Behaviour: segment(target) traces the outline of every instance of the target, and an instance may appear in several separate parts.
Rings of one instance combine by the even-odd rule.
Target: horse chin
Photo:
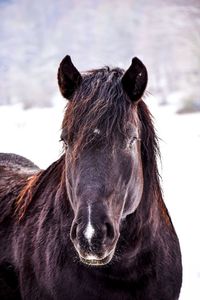
[[[87,265],[94,266],[102,266],[107,264],[112,260],[114,253],[114,251],[113,251],[108,254],[108,255],[103,258],[99,259],[99,258],[93,255],[89,255],[84,257],[80,255],[79,254],[80,260],[81,262]]]

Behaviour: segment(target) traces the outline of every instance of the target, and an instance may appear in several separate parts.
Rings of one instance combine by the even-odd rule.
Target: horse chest
[[[140,300],[144,299],[146,300],[155,299],[148,295],[149,286],[148,283],[145,287],[146,281],[141,280],[137,281],[133,280],[123,280],[123,278],[113,279],[109,278],[109,276],[103,276],[100,272],[96,273],[92,269],[88,268],[84,273],[84,268],[82,269],[74,270],[70,270],[66,272],[62,275],[62,280],[56,283],[56,297],[53,299],[82,300]]]
[[[65,284],[64,282],[59,284],[58,287],[56,299],[79,300],[114,300],[129,300],[133,299],[133,295],[132,297],[130,290],[125,291],[124,289],[121,289],[114,284],[107,282],[95,280],[91,281],[92,280],[89,281],[87,277],[86,277],[81,280],[79,280],[71,281],[71,277]]]

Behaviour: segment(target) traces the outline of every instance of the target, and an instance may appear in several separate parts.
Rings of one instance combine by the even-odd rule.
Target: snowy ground
[[[159,108],[152,106],[150,108],[155,117],[155,122],[159,137],[163,140],[160,141],[162,160],[161,172],[163,179],[163,187],[165,200],[180,239],[183,257],[184,277],[182,291],[180,300],[200,300],[200,261],[199,257],[200,253],[200,219],[199,215],[200,209],[200,198],[199,194],[200,176],[200,114],[192,114],[177,116],[171,108]],[[41,167],[45,168],[52,162],[57,159],[62,151],[61,145],[59,142],[60,129],[64,107],[64,105],[46,109],[35,109],[23,111],[20,105],[12,107],[0,106],[0,152],[12,152],[20,154],[32,160]]]
[[[161,172],[163,180],[162,184],[164,192],[164,197],[180,240],[183,259],[183,285],[180,300],[200,300],[200,261],[199,257],[200,253],[200,219],[199,215],[200,211],[200,113],[177,116],[169,109],[156,109],[154,113],[156,120],[156,126],[159,135],[162,141],[160,141],[162,160],[162,167]]]

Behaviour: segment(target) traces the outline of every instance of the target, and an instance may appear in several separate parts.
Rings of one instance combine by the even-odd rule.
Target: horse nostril
[[[71,232],[71,239],[74,240],[76,239],[77,235],[77,229],[78,225],[79,224],[75,223],[72,225]]]
[[[112,239],[114,238],[114,228],[112,224],[107,222],[105,224],[106,236],[107,238]]]

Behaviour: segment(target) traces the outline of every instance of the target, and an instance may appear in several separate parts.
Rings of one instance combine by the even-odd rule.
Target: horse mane
[[[153,118],[148,108],[144,102],[140,101],[138,105],[138,115],[140,120],[141,126],[141,154],[143,169],[144,181],[143,198],[140,203],[139,208],[142,207],[143,213],[143,220],[140,221],[143,223],[145,219],[152,223],[155,223],[155,227],[157,220],[151,218],[156,215],[154,210],[158,208],[161,213],[162,217],[166,224],[173,226],[167,209],[165,205],[163,200],[162,189],[160,183],[161,177],[159,173],[157,161],[158,158],[161,159],[160,151],[159,147],[158,138],[154,128]],[[146,212],[142,206],[145,202]]]
[[[74,145],[73,154],[76,157],[83,148],[94,140],[94,130],[98,129],[101,133],[98,137],[100,141],[106,144],[112,143],[117,132],[126,136],[127,122],[132,120],[135,107],[122,89],[121,80],[124,71],[118,68],[110,69],[109,66],[101,69],[89,71],[83,75],[83,80],[81,85],[74,94],[73,99],[68,103],[62,124],[62,139],[70,145],[75,141]],[[152,117],[145,103],[141,99],[137,105],[137,110],[141,128],[141,151],[144,179],[144,189],[143,196],[149,204],[148,207],[152,206],[150,203],[154,197],[159,205],[163,214],[169,223],[169,218],[167,210],[162,199],[162,193],[160,185],[160,178],[157,163],[157,157],[160,155],[157,136],[153,126]],[[22,189],[16,202],[16,208],[15,213],[21,221],[32,201],[42,193],[44,189],[44,185],[51,182],[52,186],[56,188],[61,177],[61,172],[65,163],[63,155],[60,159],[51,165],[48,169],[30,177],[27,182],[26,186]]]
[[[28,177],[27,181],[25,185],[20,192],[16,200],[15,205],[15,209],[14,213],[18,220],[21,221],[25,216],[26,212],[33,201],[37,199],[45,190],[46,185],[49,184],[49,188],[46,192],[47,195],[57,188],[60,183],[60,179],[62,175],[63,168],[64,162],[64,155],[61,156],[61,157],[47,168],[47,170],[43,170],[38,173]]]
[[[155,131],[153,122],[153,118],[149,110],[146,105],[143,101],[140,101],[140,102],[138,106],[138,114],[141,126],[141,149],[142,163],[144,167],[145,165],[144,172],[144,176],[149,185],[153,187],[159,185],[159,189],[161,189],[159,184],[160,180],[160,176],[158,171],[157,160],[158,156],[160,159],[160,153],[157,135]]]

